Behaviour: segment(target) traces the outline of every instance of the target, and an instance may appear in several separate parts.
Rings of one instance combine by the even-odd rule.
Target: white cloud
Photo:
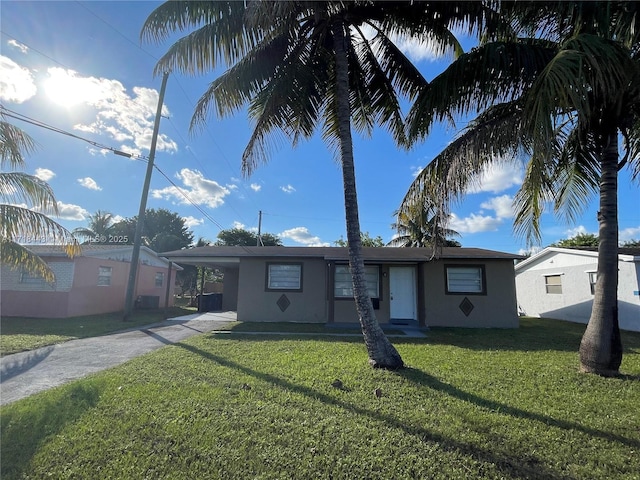
[[[543,248],[544,247],[537,246],[533,246],[528,249],[521,249],[518,251],[518,255],[522,255],[525,256],[530,255],[532,256],[540,252]]]
[[[433,61],[444,56],[439,51],[437,47],[438,43],[426,37],[420,39],[404,37],[400,37],[392,34],[390,38],[395,45],[408,57],[414,61],[429,60]],[[373,39],[377,32],[371,27],[367,25],[361,25],[360,30],[369,41]]]
[[[59,215],[58,214],[59,218],[64,220],[83,221],[90,215],[88,211],[78,205],[68,204],[58,201],[57,203]]]
[[[124,220],[126,218],[120,215],[114,215],[112,218],[112,222],[113,224],[118,223]]]
[[[469,217],[461,218],[452,213],[449,227],[459,233],[475,233],[491,231],[496,231],[502,223],[502,219],[494,217],[472,214]]]
[[[483,172],[477,180],[473,181],[467,192],[470,193],[489,192],[496,193],[504,191],[514,186],[521,185],[523,180],[523,173],[521,167],[513,164],[492,164],[485,167]]]
[[[121,150],[134,153],[150,149],[156,110],[159,96],[157,90],[141,87],[133,87],[133,93],[128,92],[121,81],[103,78],[84,77],[72,70],[55,67],[47,70],[49,77],[44,81],[45,91],[51,100],[69,108],[81,104],[96,108],[96,119],[92,124],[76,124],[73,129],[106,135],[123,144]],[[156,151],[174,152],[178,150],[178,145],[165,134],[160,134],[157,139]],[[169,110],[164,105],[162,115],[169,116]]]
[[[289,184],[290,185],[282,186],[280,188],[281,190],[286,193],[292,193],[296,191],[296,190],[293,186]]]
[[[513,207],[513,197],[507,195],[503,195],[498,197],[494,197],[480,204],[481,208],[485,209],[494,210],[498,218],[503,219],[510,218],[514,216]]]
[[[198,219],[192,216],[181,217],[184,221],[184,225],[188,228],[191,228],[200,225],[204,224],[204,219]]]
[[[26,45],[20,43],[13,39],[11,39],[6,43],[10,46],[16,48],[22,52],[20,53],[26,53],[30,50],[29,49]]]
[[[47,182],[52,179],[56,175],[52,170],[44,168],[36,168],[34,175],[35,176],[41,180]]]
[[[232,225],[232,228],[235,229],[244,229],[246,225],[238,221],[234,221]]]
[[[622,242],[633,240],[640,240],[640,226],[636,227],[626,228],[619,232],[619,240]]]
[[[91,177],[85,177],[83,178],[77,179],[78,183],[82,186],[88,189],[93,190],[99,191],[102,190],[102,186],[101,188]]]
[[[22,103],[34,96],[37,90],[32,73],[27,69],[19,65],[9,58],[0,55],[0,100],[16,103]]]
[[[255,183],[251,183],[250,186],[251,189],[256,192],[260,191],[262,187],[261,186],[261,185]]]
[[[224,197],[230,193],[229,189],[212,180],[206,179],[200,171],[183,168],[180,172],[176,173],[176,178],[182,181],[184,188],[180,188],[172,186],[161,189],[153,190],[151,195],[155,198],[161,198],[168,199],[173,198],[180,204],[189,204],[192,202],[197,205],[206,205],[212,208],[216,208],[224,203]],[[186,195],[189,199],[185,198]]]
[[[311,235],[306,227],[297,227],[290,229],[286,230],[279,234],[278,236],[282,238],[287,238],[306,246],[330,246],[330,244],[326,242],[322,242],[319,237]]]
[[[576,227],[565,231],[566,238],[572,238],[578,235],[583,235],[589,233],[586,228],[582,225],[580,225]]]

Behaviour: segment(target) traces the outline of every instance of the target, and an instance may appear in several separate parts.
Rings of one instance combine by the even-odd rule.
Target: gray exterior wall
[[[326,323],[328,319],[328,313],[326,293],[327,277],[327,267],[324,259],[298,259],[294,257],[280,258],[262,258],[258,259],[246,258],[241,259],[239,271],[237,313],[238,320],[245,321],[298,322],[305,323]],[[302,274],[302,291],[268,291],[266,282],[267,268],[268,263],[299,263],[303,265]],[[277,302],[284,294],[290,303],[283,312]]]
[[[238,321],[270,321],[318,323],[350,323],[359,322],[353,299],[333,299],[333,281],[334,263],[314,258],[241,258],[238,270],[230,269],[225,271],[223,309],[232,310],[235,301]],[[487,328],[517,328],[519,324],[517,310],[513,261],[508,259],[495,260],[474,259],[470,260],[442,260],[412,265],[417,271],[416,299],[418,308],[416,321],[421,325],[432,326]],[[482,265],[485,270],[486,294],[446,294],[445,265]],[[302,291],[268,291],[266,284],[267,267],[268,263],[299,263],[303,265],[302,278]],[[394,264],[382,264],[380,271],[381,287],[379,305],[375,312],[378,323],[385,324],[390,323],[390,282],[389,269]],[[466,297],[474,306],[468,316],[461,311],[460,304]],[[291,304],[283,311],[278,305],[278,301],[284,294]]]
[[[421,294],[424,298],[423,313],[426,326],[433,327],[508,328],[517,328],[519,324],[517,308],[513,266],[513,261],[495,260],[483,260],[471,259],[467,260],[443,261],[431,262],[424,265],[423,290]],[[485,265],[486,294],[446,294],[446,282],[445,265]],[[461,310],[460,305],[466,297],[474,307],[468,316]]]

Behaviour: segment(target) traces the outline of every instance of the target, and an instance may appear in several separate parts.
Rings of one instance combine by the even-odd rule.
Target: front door
[[[390,317],[392,322],[403,321],[417,321],[416,308],[416,269],[412,266],[395,266],[389,268],[390,286]]]

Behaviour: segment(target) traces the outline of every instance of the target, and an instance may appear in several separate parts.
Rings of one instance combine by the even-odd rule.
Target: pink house
[[[95,245],[82,245],[82,254],[73,258],[67,257],[61,246],[45,245],[30,245],[26,247],[45,260],[55,273],[56,281],[53,285],[20,269],[13,270],[2,264],[0,274],[0,315],[5,316],[19,316],[49,318],[60,318],[114,312],[124,310],[125,295],[133,246]],[[173,289],[176,271],[183,269],[146,247],[141,247],[139,264],[134,294],[137,307],[164,307],[173,305]]]

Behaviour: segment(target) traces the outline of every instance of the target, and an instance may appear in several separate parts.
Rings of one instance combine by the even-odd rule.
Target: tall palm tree
[[[416,204],[395,212],[396,218],[396,222],[391,225],[397,232],[397,236],[388,243],[389,246],[402,247],[433,247],[435,253],[439,247],[459,247],[460,243],[449,237],[460,236],[457,231],[445,227],[447,220],[439,217],[442,210],[424,203]]]
[[[351,129],[370,135],[376,124],[386,127],[399,144],[405,141],[399,95],[412,95],[426,81],[390,39],[394,34],[430,38],[443,51],[461,52],[461,47],[449,29],[453,25],[469,24],[474,26],[485,20],[488,11],[484,6],[470,2],[457,8],[451,3],[414,4],[407,2],[230,2],[173,2],[165,3],[150,15],[142,29],[142,37],[162,40],[174,31],[194,27],[194,31],[174,44],[156,66],[156,72],[176,69],[190,73],[205,72],[222,62],[231,67],[211,84],[199,101],[191,125],[203,126],[214,107],[221,116],[229,115],[248,104],[254,130],[243,155],[243,172],[249,176],[257,165],[268,160],[270,148],[269,138],[274,130],[280,130],[294,145],[302,139],[311,137],[320,125],[323,138],[337,155],[342,166],[349,263],[353,281],[354,297],[371,365],[395,369],[403,365],[402,359],[379,327],[366,287],[362,256]],[[365,27],[373,32],[373,39],[368,36]]]
[[[20,244],[33,242],[40,243],[63,243],[68,256],[73,256],[80,252],[78,243],[69,231],[48,217],[47,214],[57,214],[57,204],[52,190],[47,183],[36,177],[22,172],[10,171],[1,171],[0,176],[0,198],[4,201],[0,205],[0,246],[2,263],[13,269],[23,268],[28,274],[41,276],[48,282],[52,283],[56,280],[54,273],[45,261]],[[35,151],[35,142],[25,132],[4,120],[0,120],[0,167],[14,169],[25,167],[24,155]]]
[[[79,227],[73,230],[73,234],[77,237],[84,237],[85,241],[84,243],[90,243],[103,244],[108,243],[109,236],[113,231],[112,227],[114,223],[114,218],[112,213],[106,211],[98,210],[93,214],[89,216],[87,227]]]
[[[525,235],[530,243],[540,240],[540,216],[549,204],[557,215],[572,222],[582,212],[589,196],[598,195],[600,204],[598,215],[599,228],[598,277],[591,316],[580,346],[580,364],[583,371],[606,375],[617,374],[622,358],[622,346],[618,323],[617,300],[618,225],[617,210],[617,176],[620,169],[628,167],[636,181],[640,176],[640,33],[638,29],[639,14],[635,2],[536,2],[531,10],[507,4],[508,13],[525,25],[537,25],[538,38],[514,38],[488,43],[460,58],[421,92],[409,115],[410,138],[417,140],[427,133],[433,121],[446,118],[452,111],[462,113],[481,112],[460,135],[421,172],[405,196],[401,210],[426,197],[447,207],[463,196],[472,182],[476,182],[486,165],[502,162],[523,162],[527,164],[524,183],[514,199],[516,232]],[[618,152],[620,136],[626,153],[620,161]]]

